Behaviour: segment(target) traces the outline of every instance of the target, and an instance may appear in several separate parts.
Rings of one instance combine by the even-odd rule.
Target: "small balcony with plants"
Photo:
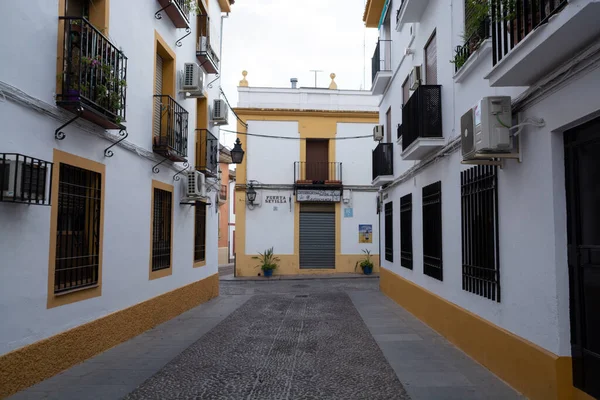
[[[492,51],[492,71],[486,76],[492,86],[530,86],[546,76],[560,65],[566,62],[595,42],[600,35],[600,3],[592,0],[571,1],[563,0],[486,0],[490,7]]]
[[[305,188],[338,188],[342,187],[342,162],[312,161],[299,161],[294,163],[294,184],[296,188],[300,187]]]
[[[161,14],[163,10],[171,20],[176,28],[190,28],[190,22],[189,17],[191,9],[194,7],[195,0],[158,0],[158,2],[162,8],[156,14],[156,18],[161,19]]]
[[[403,160],[422,160],[427,154],[444,146],[444,141],[442,127],[442,111],[441,107],[442,101],[441,92],[441,85],[420,85],[407,102],[402,109],[402,123],[401,127],[402,143],[402,151],[401,155]]]
[[[492,50],[492,45],[490,37],[491,33],[491,25],[488,7],[482,7],[478,0],[468,0],[472,5],[467,13],[469,13],[465,23],[465,29],[463,37],[464,41],[462,45],[456,47],[454,56],[451,61],[454,65],[454,80],[458,83],[462,82],[473,68],[484,60],[489,60],[489,55]]]
[[[155,103],[153,151],[158,154],[174,162],[186,162],[188,146],[188,127],[189,113],[169,95],[154,95],[154,101]]]
[[[392,40],[387,40],[379,39],[372,58],[372,93],[375,95],[380,95],[384,93],[386,88],[390,82],[393,74],[392,69]]]
[[[90,23],[86,18],[78,17],[60,17],[61,28],[59,38],[62,42],[59,53],[60,66],[57,76],[58,84],[58,92],[56,98],[57,105],[79,115],[82,118],[92,122],[106,129],[124,129],[123,123],[126,117],[127,63],[127,57],[105,36]]]
[[[393,157],[394,143],[379,143],[372,152],[372,185],[379,186],[392,182],[394,178]]]
[[[207,129],[196,129],[196,170],[202,172],[208,177],[217,177],[218,171],[218,157],[219,143],[217,138]]]
[[[199,35],[197,43],[197,48],[196,55],[201,67],[203,68],[206,73],[211,74],[219,73],[220,65],[219,57],[211,45],[210,26],[210,19],[208,15],[198,15],[198,27]]]

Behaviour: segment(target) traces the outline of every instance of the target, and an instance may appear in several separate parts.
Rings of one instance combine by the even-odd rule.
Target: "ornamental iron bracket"
[[[163,11],[170,6],[174,4],[172,3],[174,2],[170,1],[169,2],[166,6],[162,8],[158,11],[155,14],[155,18],[159,20],[163,18],[162,17],[161,12]]]
[[[64,124],[55,130],[55,139],[58,140],[63,140],[66,136],[62,129],[69,125],[79,118],[80,118],[83,111],[83,107],[79,107],[75,116]]]
[[[213,87],[213,83],[219,79],[220,78],[220,74],[218,72],[215,77],[215,79],[213,79],[210,83],[209,82],[207,86],[208,88],[212,88]]]
[[[176,45],[177,47],[181,47],[182,45],[182,40],[184,39],[192,33],[192,31],[190,27],[186,27],[188,28],[185,28],[186,32],[186,34],[182,37],[176,41]]]
[[[170,159],[166,158],[164,158],[163,160],[156,164],[152,167],[152,172],[156,174],[160,172],[160,169],[157,167],[162,164],[166,161]]]
[[[107,148],[105,149],[104,154],[105,157],[112,157],[114,154],[112,150],[109,150],[113,147],[117,145],[128,137],[128,133],[125,129],[121,129],[118,134],[122,137],[120,139]]]
[[[189,164],[187,161],[183,163],[183,166],[184,168],[178,172],[173,176],[173,180],[175,181],[179,181],[180,180],[180,176],[178,176],[189,169]]]

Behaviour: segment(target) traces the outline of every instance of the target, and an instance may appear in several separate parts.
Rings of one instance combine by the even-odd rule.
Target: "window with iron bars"
[[[442,213],[441,182],[439,181],[430,185],[423,187],[422,191],[423,213],[423,269],[424,274],[441,281],[443,280],[442,234]]]
[[[390,262],[393,262],[393,202],[389,202],[385,204],[385,239],[385,259]]]
[[[202,202],[196,202],[195,211],[195,232],[194,255],[194,262],[206,261],[206,204]]]
[[[172,219],[172,192],[156,188],[154,188],[153,221],[152,265],[152,271],[167,269],[171,267]]]
[[[400,233],[401,265],[406,268],[411,269],[413,268],[412,231],[412,194],[408,194],[400,198]]]
[[[61,163],[59,173],[56,254],[54,284],[54,293],[58,293],[97,285],[99,273],[99,258],[100,236],[101,197],[102,177],[99,173]]]
[[[498,218],[498,203],[497,166],[476,166],[461,173],[462,243],[462,286],[463,290],[500,302],[500,296]]]

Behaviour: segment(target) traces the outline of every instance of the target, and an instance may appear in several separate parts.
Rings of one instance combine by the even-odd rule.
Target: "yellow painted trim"
[[[238,116],[264,116],[269,117],[265,120],[274,120],[273,117],[318,117],[341,118],[345,120],[338,122],[367,122],[372,123],[371,119],[376,117],[379,121],[379,115],[377,111],[354,111],[332,110],[312,110],[290,109],[270,109],[238,108],[234,108],[234,110]],[[346,120],[348,118],[368,119],[368,121],[355,120]]]
[[[163,93],[161,94],[169,95],[175,99],[176,95],[175,88],[176,90],[176,54],[158,32],[155,29],[155,52],[154,65],[153,86],[154,88],[154,80],[156,76],[156,54],[160,55],[163,59]]]
[[[227,13],[231,12],[231,5],[229,0],[218,0],[222,12],[226,12]]]
[[[363,21],[365,22],[365,26],[369,28],[377,28],[379,25],[379,23],[385,2],[385,0],[368,0],[365,6],[365,10],[363,16]]]
[[[530,399],[551,400],[570,400],[585,399],[585,394],[573,387],[571,357],[558,356],[464,309],[388,270],[381,267],[380,274],[380,289],[389,297],[446,338],[466,353]]]
[[[48,338],[0,356],[0,398],[4,398],[52,376],[104,351],[109,349],[177,316],[186,311],[219,295],[219,286],[218,273],[214,275],[116,312]]]
[[[173,270],[174,236],[174,212],[175,206],[173,193],[174,189],[173,185],[167,184],[156,180],[152,180],[150,214],[150,241],[149,264],[149,280],[157,279],[172,275]],[[169,268],[162,269],[157,271],[152,271],[153,236],[154,210],[154,190],[156,189],[164,190],[171,193],[171,245],[170,264]]]
[[[50,224],[48,276],[47,307],[48,309],[100,296],[102,292],[102,268],[103,252],[105,193],[105,165],[97,162],[55,149],[53,151],[53,161],[54,163],[52,175]],[[98,280],[97,286],[87,288],[63,293],[57,296],[54,292],[54,286],[56,255],[57,221],[58,217],[58,202],[60,170],[60,164],[66,164],[98,173],[101,177],[101,200],[100,218],[99,257]]]
[[[109,33],[109,22],[110,4],[110,0],[94,0],[90,8],[90,22],[99,30],[106,36],[108,37]]]

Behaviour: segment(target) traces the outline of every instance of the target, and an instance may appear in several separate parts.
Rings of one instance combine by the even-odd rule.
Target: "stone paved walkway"
[[[378,291],[378,279],[337,279],[221,282],[221,296],[33,387],[15,395],[10,399],[147,399],[249,399],[287,398],[292,399],[461,399],[516,399],[521,397],[508,386]]]

